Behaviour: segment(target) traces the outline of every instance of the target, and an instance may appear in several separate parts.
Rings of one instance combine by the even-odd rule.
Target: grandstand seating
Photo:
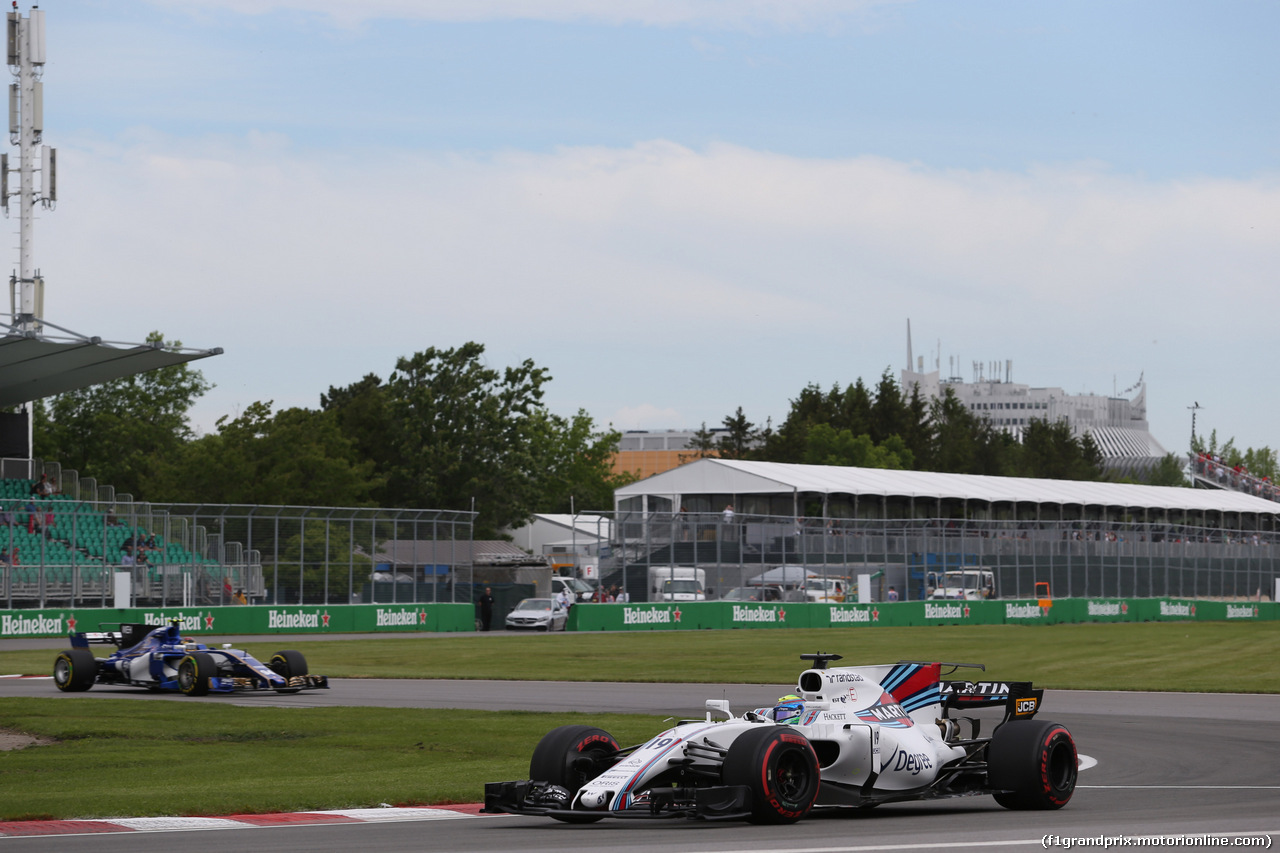
[[[161,582],[167,566],[198,567],[206,582],[220,585],[227,574],[219,562],[196,554],[177,542],[165,542],[163,537],[143,528],[115,522],[107,512],[90,503],[59,494],[45,497],[33,494],[33,479],[0,479],[0,550],[3,554],[0,598],[25,598],[35,590],[57,598],[106,595],[110,573],[123,565],[127,540],[155,540],[156,549],[144,549],[147,558],[145,579],[152,584]],[[37,524],[32,525],[33,506]],[[17,561],[10,560],[16,550]]]

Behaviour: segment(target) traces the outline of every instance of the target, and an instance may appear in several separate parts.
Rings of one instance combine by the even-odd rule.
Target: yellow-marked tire
[[[58,689],[64,692],[82,692],[91,688],[96,681],[97,673],[97,660],[88,649],[74,648],[63,651],[57,656],[53,669],[53,678]]]
[[[178,688],[183,694],[191,696],[199,696],[208,695],[210,688],[210,679],[217,675],[216,664],[211,656],[202,652],[192,652],[180,661],[177,672]]]

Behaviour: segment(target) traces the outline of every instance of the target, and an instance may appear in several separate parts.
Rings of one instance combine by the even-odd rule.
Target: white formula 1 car
[[[1063,725],[1034,719],[1044,695],[1029,682],[941,681],[942,669],[981,665],[903,661],[898,664],[827,668],[840,654],[801,655],[813,665],[800,675],[794,700],[733,716],[726,700],[708,700],[705,720],[682,721],[643,744],[624,749],[604,730],[584,725],[561,726],[544,736],[532,755],[529,780],[486,784],[485,811],[543,815],[567,822],[587,823],[610,817],[677,817],[748,820],[759,823],[790,823],[803,818],[813,807],[869,807],[888,802],[989,794],[1009,809],[1057,809],[1067,804],[1076,786],[1078,759],[1073,737]],[[952,716],[952,712],[1001,707],[1004,713],[990,736],[982,736],[979,717]]]

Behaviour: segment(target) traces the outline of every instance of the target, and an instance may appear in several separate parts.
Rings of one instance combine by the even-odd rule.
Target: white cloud
[[[612,425],[617,430],[658,429],[683,429],[682,415],[676,409],[658,406],[650,403],[644,403],[636,406],[625,406],[615,411],[602,426]]]
[[[684,427],[718,422],[740,404],[754,421],[784,414],[786,401],[808,382],[874,380],[886,365],[900,366],[905,318],[911,316],[919,338],[941,337],[966,360],[1017,357],[1019,381],[1106,392],[1115,371],[1125,386],[1144,368],[1170,420],[1180,415],[1175,383],[1270,382],[1256,355],[1279,305],[1273,281],[1280,254],[1280,183],[1273,177],[1148,182],[1091,165],[1040,167],[1028,173],[940,170],[873,157],[813,161],[719,144],[699,151],[658,140],[623,149],[567,148],[548,154],[443,155],[368,150],[345,156],[315,156],[268,135],[191,144],[139,133],[127,144],[100,146],[70,139],[61,145],[60,208],[40,220],[35,249],[48,283],[48,319],[81,332],[137,341],[154,328],[194,346],[223,346],[227,354],[199,365],[221,386],[209,396],[203,425],[259,399],[312,407],[327,387],[390,371],[396,356],[470,340],[485,342],[497,366],[531,357],[552,369],[556,409],[570,414],[580,406],[620,428]]]

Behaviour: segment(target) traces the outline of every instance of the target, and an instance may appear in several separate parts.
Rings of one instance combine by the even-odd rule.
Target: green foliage
[[[1148,474],[1145,481],[1147,485],[1184,487],[1190,485],[1183,471],[1184,465],[1182,460],[1174,454],[1170,453],[1165,455],[1160,461]]]
[[[721,458],[737,460],[748,458],[754,446],[761,438],[759,430],[745,416],[740,405],[734,414],[726,417],[723,421],[725,432],[719,439],[717,446]]]
[[[807,385],[792,402],[787,418],[755,456],[770,461],[926,470],[956,473],[1072,479],[1101,479],[1101,454],[1090,435],[1075,438],[1066,422],[1033,421],[1023,432],[1022,443],[969,410],[948,387],[941,396],[927,403],[916,385],[905,395],[887,369],[872,394],[861,380],[844,388],[837,384],[825,392],[816,385]]]
[[[855,436],[847,429],[837,431],[827,424],[816,424],[808,431],[808,444],[804,458],[805,463],[809,464],[902,470],[911,469],[914,456],[900,437],[891,436],[879,445],[875,445],[867,434]]]
[[[56,459],[65,467],[115,486],[118,492],[139,496],[153,491],[163,460],[176,454],[192,436],[187,417],[196,400],[212,387],[199,371],[185,364],[154,370],[57,395],[34,405],[34,454],[41,458]],[[148,334],[147,343],[177,347],[181,342],[165,342],[159,331]]]
[[[361,460],[353,445],[340,430],[338,418],[330,412],[293,408],[271,414],[271,403],[254,402],[236,419],[219,418],[217,432],[183,446],[167,469],[159,490],[174,501],[256,504],[336,506],[369,506],[372,491],[381,484],[370,460]]]
[[[1101,455],[1091,436],[1087,433],[1080,439],[1074,438],[1070,425],[1064,420],[1050,422],[1040,419],[1031,419],[1024,431],[1019,464],[1017,470],[1020,476],[1038,478],[1072,480],[1097,480],[1101,478]]]

